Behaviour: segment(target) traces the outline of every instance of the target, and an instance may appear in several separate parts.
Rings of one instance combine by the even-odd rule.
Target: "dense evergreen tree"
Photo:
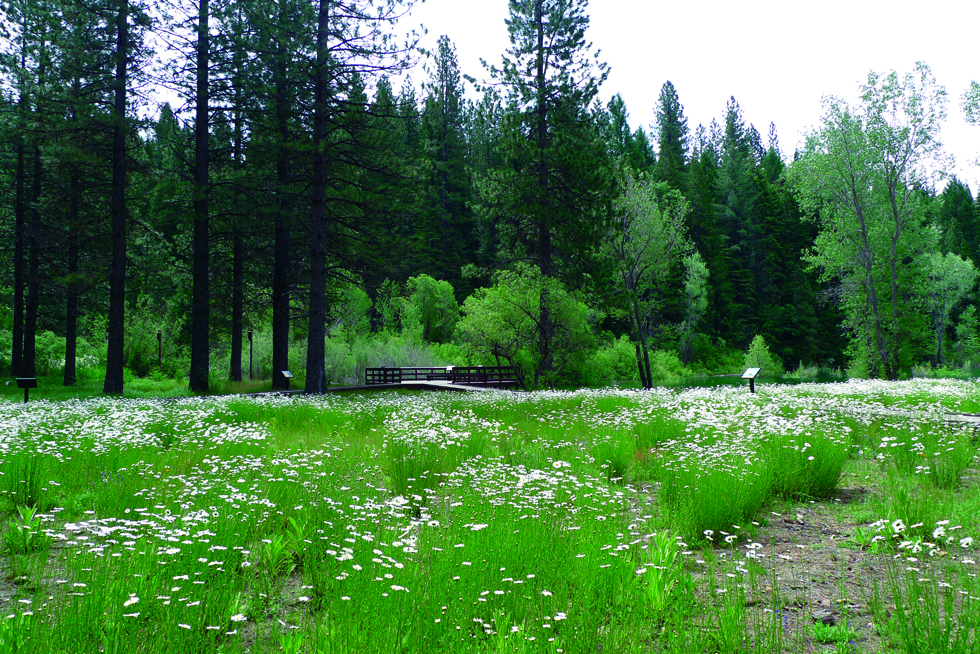
[[[511,0],[508,27],[511,44],[499,69],[491,68],[491,75],[507,88],[509,107],[501,143],[506,165],[488,175],[486,195],[497,197],[497,204],[490,209],[500,217],[501,244],[510,259],[528,258],[536,264],[545,278],[558,277],[580,283],[588,269],[601,235],[608,220],[612,183],[605,147],[599,141],[599,128],[590,107],[607,75],[607,67],[590,54],[591,46],[584,37],[589,23],[586,0]],[[551,371],[549,345],[553,328],[547,297],[541,297],[539,323],[542,364],[539,369],[546,375]],[[543,285],[542,293],[548,294],[548,285]]]
[[[676,89],[668,80],[662,87],[656,109],[656,122],[659,160],[656,169],[656,178],[661,181],[682,192],[686,191],[686,182],[688,150],[688,125]]]

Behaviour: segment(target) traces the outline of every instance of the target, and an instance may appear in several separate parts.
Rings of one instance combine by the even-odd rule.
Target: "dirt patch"
[[[887,554],[874,554],[860,547],[851,537],[855,528],[867,525],[853,519],[854,511],[842,510],[844,505],[865,503],[871,496],[871,490],[862,486],[842,487],[833,498],[819,502],[798,504],[760,517],[757,530],[751,541],[700,552],[717,558],[718,566],[698,566],[695,571],[695,583],[707,588],[706,569],[715,569],[714,587],[723,588],[734,567],[747,571],[741,574],[749,625],[750,645],[763,635],[753,633],[753,625],[780,623],[777,636],[785,652],[825,652],[830,651],[877,652],[890,650],[875,627],[875,616],[869,604],[875,603],[889,615],[893,607],[888,597]],[[847,636],[835,643],[829,637],[831,627],[838,627],[837,637]],[[816,637],[823,627],[823,642]],[[767,642],[773,642],[771,632]]]

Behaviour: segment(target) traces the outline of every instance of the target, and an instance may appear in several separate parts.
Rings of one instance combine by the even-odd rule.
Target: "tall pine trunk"
[[[232,334],[230,376],[232,382],[242,382],[243,313],[244,297],[244,246],[241,231],[236,229],[233,239],[233,269],[232,310]]]
[[[290,320],[289,281],[289,244],[290,234],[287,215],[289,208],[287,189],[290,173],[288,145],[289,132],[288,123],[288,90],[285,67],[286,52],[279,52],[276,73],[276,106],[279,137],[279,148],[277,166],[278,195],[275,221],[272,302],[273,315],[272,322],[272,387],[276,390],[289,390],[290,380],[282,374],[288,367],[289,327]]]
[[[118,0],[119,7],[116,22],[117,41],[115,54],[116,64],[113,114],[112,191],[111,209],[112,219],[112,251],[109,275],[110,288],[109,292],[108,337],[106,372],[103,393],[108,394],[121,394],[123,390],[124,344],[124,316],[126,261],[126,151],[125,134],[127,79],[128,31],[128,0]]]
[[[326,220],[326,190],[328,161],[326,138],[329,119],[327,101],[329,80],[327,68],[328,48],[329,0],[320,0],[317,25],[313,144],[314,150],[313,157],[311,207],[311,230],[309,316],[305,389],[307,393],[326,393],[325,352],[326,291],[325,286],[327,225]]]
[[[230,371],[230,380],[234,382],[242,382],[243,313],[244,307],[244,247],[242,231],[242,220],[239,216],[234,227],[233,245],[232,320]],[[237,169],[242,167],[242,141],[243,137],[241,83],[238,77],[241,65],[240,58],[236,55],[235,103],[234,116],[234,159]]]
[[[193,258],[191,352],[189,386],[193,392],[208,393],[209,353],[209,226],[208,222],[209,114],[208,61],[209,57],[208,0],[199,0],[197,58],[195,142]]]
[[[74,386],[76,382],[77,322],[78,310],[78,285],[77,281],[78,267],[80,188],[79,173],[77,167],[73,165],[71,170],[68,224],[68,263],[67,267],[68,277],[66,288],[66,345],[65,364],[63,374],[63,386]]]
[[[25,217],[25,209],[26,177],[24,144],[22,138],[18,138],[16,149],[15,196],[14,265],[14,294],[12,346],[11,361],[11,373],[14,377],[23,375],[23,342],[25,273],[24,266],[24,242],[26,234]]]
[[[39,305],[39,254],[41,226],[41,214],[40,203],[42,176],[42,165],[39,145],[35,144],[33,157],[31,222],[28,237],[28,250],[27,299],[25,317],[22,370],[25,377],[36,377],[36,336]]]
[[[551,237],[551,216],[548,209],[549,191],[547,152],[548,145],[547,124],[547,97],[546,93],[543,9],[543,0],[536,0],[535,9],[535,20],[537,32],[537,50],[536,73],[537,97],[537,113],[538,181],[540,198],[539,213],[539,256],[541,273],[546,282],[553,275]],[[540,292],[539,337],[539,351],[540,361],[538,372],[547,373],[553,369],[552,351],[551,344],[553,332],[549,293],[546,285]],[[535,385],[539,382],[539,375],[536,370]]]

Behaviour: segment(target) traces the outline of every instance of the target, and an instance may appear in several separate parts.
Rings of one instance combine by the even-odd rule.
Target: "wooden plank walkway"
[[[327,388],[327,393],[344,392],[372,391],[391,390],[422,390],[468,392],[487,392],[495,389],[491,387],[485,387],[456,384],[446,381],[405,381],[400,383],[340,386],[331,386]],[[289,395],[305,394],[303,389],[292,389],[287,391],[277,390],[239,394],[245,396],[257,396],[274,394]]]

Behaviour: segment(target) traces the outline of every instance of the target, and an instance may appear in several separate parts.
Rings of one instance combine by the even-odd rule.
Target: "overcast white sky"
[[[855,102],[859,82],[866,81],[868,70],[910,72],[918,59],[927,63],[949,94],[949,119],[943,136],[947,149],[957,160],[957,174],[977,193],[980,169],[972,164],[980,154],[980,128],[966,125],[958,101],[972,79],[980,80],[980,3],[975,0],[887,0],[824,0],[820,2],[686,0],[670,2],[592,0],[589,5],[591,25],[587,35],[612,70],[601,92],[605,102],[618,91],[625,100],[633,128],[642,125],[649,130],[660,88],[669,79],[676,87],[691,129],[723,117],[728,97],[735,96],[748,122],[753,123],[765,139],[770,121],[775,123],[784,157],[791,157],[804,132],[819,123],[822,96],[829,93]],[[478,79],[487,77],[478,59],[496,64],[509,44],[505,22],[508,12],[508,0],[427,0],[415,8],[403,25],[424,25],[428,31],[422,42],[431,48],[442,33],[454,41],[461,71]],[[427,77],[420,68],[411,74],[417,85]]]

